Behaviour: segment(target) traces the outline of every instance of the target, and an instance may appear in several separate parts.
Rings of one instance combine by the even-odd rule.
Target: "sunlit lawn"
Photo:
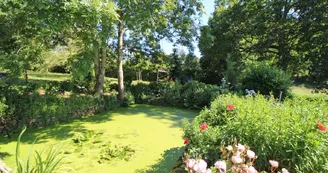
[[[104,173],[112,172],[119,173],[131,173],[135,172],[142,173],[165,173],[169,172],[178,158],[183,152],[184,146],[180,127],[182,118],[192,119],[197,115],[197,111],[186,110],[174,108],[150,106],[146,105],[135,105],[128,108],[120,108],[108,113],[96,115],[78,120],[71,123],[56,125],[50,127],[38,129],[31,129],[26,132],[22,139],[23,144],[21,149],[26,159],[32,142],[37,136],[38,140],[34,147],[37,151],[54,145],[61,146],[64,155],[68,158],[69,162],[67,166],[74,168],[76,172],[83,173],[91,172]],[[129,146],[136,151],[128,161],[117,159],[109,161],[102,160],[99,164],[100,156],[104,151],[103,145],[109,142],[114,146]],[[14,167],[15,163],[15,155],[16,136],[11,139],[5,138],[0,138],[0,157],[3,156],[8,165]],[[73,142],[73,138],[80,134],[86,134],[87,131],[94,134],[101,133],[98,143],[86,143],[81,146]]]
[[[296,96],[310,98],[322,97],[326,99],[328,99],[328,95],[327,94],[317,93],[312,93],[313,91],[313,89],[301,86],[293,86],[292,88],[291,86],[292,93]]]

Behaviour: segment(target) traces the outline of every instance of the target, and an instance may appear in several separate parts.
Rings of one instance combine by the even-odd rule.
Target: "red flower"
[[[320,121],[317,121],[316,124],[319,130],[322,130],[320,131],[326,132],[327,128],[327,127],[323,125]]]
[[[200,124],[200,129],[203,130],[207,129],[208,127],[209,126],[205,123],[204,122],[201,126]]]
[[[187,138],[184,140],[184,144],[187,144],[189,142],[189,138]]]
[[[324,132],[326,132],[327,129],[328,128],[322,125],[320,125],[319,124],[318,129]]]
[[[227,107],[228,110],[233,110],[234,109],[234,105],[230,104],[228,104]]]

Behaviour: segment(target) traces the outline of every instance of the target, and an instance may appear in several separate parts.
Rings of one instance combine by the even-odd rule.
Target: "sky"
[[[203,14],[201,22],[202,22],[202,25],[207,25],[208,20],[211,15],[214,11],[214,1],[216,0],[203,0],[203,4],[205,8],[206,14]],[[166,54],[172,54],[173,44],[165,40],[162,40],[160,43],[163,50]],[[194,52],[197,57],[200,57],[200,52],[198,48],[198,42],[194,42],[195,52]],[[186,51],[188,50],[186,49],[185,49]]]

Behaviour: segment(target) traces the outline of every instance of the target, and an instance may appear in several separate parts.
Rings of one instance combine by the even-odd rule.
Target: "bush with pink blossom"
[[[259,171],[254,166],[254,162],[257,157],[254,151],[250,150],[250,147],[239,144],[235,141],[234,145],[230,145],[226,147],[221,147],[220,150],[222,154],[221,159],[217,160],[213,165],[208,165],[206,161],[201,158],[196,159],[190,158],[188,154],[185,154],[184,161],[186,169],[189,173],[258,173]],[[269,172],[272,173],[290,173],[286,168],[279,168],[279,162],[274,160],[268,160],[271,166]],[[263,170],[262,173],[266,173],[266,170]]]
[[[210,165],[214,165],[218,159],[222,159],[222,154],[219,146],[229,144],[236,137],[239,142],[250,146],[257,155],[257,160],[253,163],[255,167],[261,170],[269,170],[271,166],[269,159],[278,160],[281,166],[292,172],[308,173],[309,172],[328,172],[328,134],[327,130],[328,122],[328,108],[327,103],[324,99],[308,100],[300,98],[294,99],[287,99],[282,102],[278,102],[272,99],[268,99],[260,95],[252,97],[240,97],[233,95],[220,96],[212,102],[210,108],[205,108],[191,123],[186,120],[183,123],[184,139],[188,138],[186,153],[191,158],[202,158]],[[248,154],[253,155],[250,151]],[[238,158],[234,157],[237,162]]]

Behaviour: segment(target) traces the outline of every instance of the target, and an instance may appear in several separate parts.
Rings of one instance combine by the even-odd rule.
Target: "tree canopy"
[[[227,60],[230,59],[238,63],[238,65],[246,65],[251,62],[263,61],[276,66],[296,76],[307,76],[316,81],[320,78],[320,80],[327,80],[327,51],[327,37],[328,18],[327,16],[328,2],[324,0],[315,0],[311,1],[303,0],[270,1],[264,0],[235,0],[231,1],[216,1],[217,7],[209,24],[201,28],[201,37],[199,46],[203,56],[201,60],[202,67],[210,67],[205,70],[205,80],[211,83],[213,83],[224,76],[227,69]]]

